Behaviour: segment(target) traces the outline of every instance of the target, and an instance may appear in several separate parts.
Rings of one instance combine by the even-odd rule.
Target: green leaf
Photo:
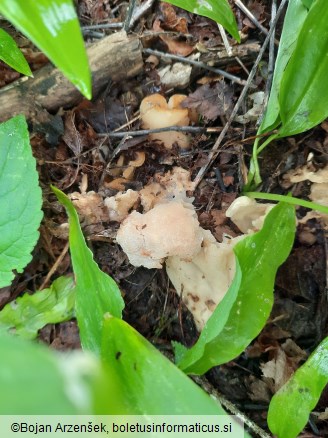
[[[309,10],[310,8],[311,7],[314,0],[302,0],[302,2],[306,8],[307,7]]]
[[[281,124],[279,96],[281,84],[285,69],[295,48],[298,36],[301,30],[308,11],[304,6],[301,0],[289,1],[285,18],[278,51],[271,90],[268,103],[262,123],[258,130],[258,135],[271,131]],[[258,161],[258,154],[278,136],[275,134],[268,137],[260,146],[261,137],[256,138],[253,147],[253,151],[248,178],[248,182],[245,188],[246,192],[257,186],[261,183],[260,171]]]
[[[220,405],[212,399],[161,353],[127,323],[119,319],[106,315],[104,322],[102,357],[107,366],[112,379],[117,382],[123,393],[127,412],[131,415],[181,415],[185,414],[204,415],[221,415],[226,413]]]
[[[83,382],[83,375],[91,374],[89,368],[95,373],[96,367],[92,358],[85,359],[80,355],[71,358],[66,354],[59,363],[54,353],[42,346],[2,333],[0,337],[0,355],[1,359],[0,376],[0,415],[13,415],[17,414],[26,415],[67,414],[90,413],[85,411],[92,405],[92,398],[87,387],[87,382]],[[76,385],[80,386],[80,394],[84,396],[84,410],[79,406],[80,402],[76,397]]]
[[[295,48],[297,39],[308,12],[301,0],[293,0],[288,3],[288,7],[287,9],[279,45],[270,95],[264,118],[258,131],[258,135],[269,131],[275,128],[280,122],[280,116],[279,118],[280,108],[278,98],[280,86],[284,71],[291,56]]]
[[[0,13],[12,23],[46,54],[49,58],[79,90],[83,95],[89,99],[91,98],[91,76],[83,40],[78,21],[72,0],[1,0],[0,5]]]
[[[50,323],[57,323],[68,320],[74,317],[75,293],[75,285],[72,277],[60,277],[52,283],[51,287],[37,292],[32,295],[26,293],[21,297],[18,298],[13,302],[8,303],[0,312],[0,332],[10,331],[27,339],[32,339],[37,337],[39,329]]]
[[[207,17],[217,22],[223,26],[238,42],[240,42],[240,38],[235,18],[233,13],[227,0],[170,0],[166,2],[196,14]]]
[[[328,58],[327,54],[328,40],[327,24],[328,20],[328,13],[327,2],[324,0],[316,0],[311,7],[308,13],[298,37],[296,47],[283,75],[279,97],[280,111],[282,126],[278,133],[279,137],[294,135],[305,131],[315,126],[325,119],[328,115],[328,89],[326,83],[328,68]]]
[[[63,204],[67,211],[70,226],[69,235],[70,248],[76,283],[76,315],[79,327],[82,346],[86,349],[93,351],[99,354],[101,343],[101,337],[103,321],[103,315],[108,312],[112,315],[119,318],[121,317],[124,304],[119,288],[113,279],[99,269],[97,263],[93,260],[93,256],[84,239],[81,229],[77,213],[73,205],[67,196],[62,192],[56,188],[52,187],[53,192],[55,193],[59,201]]]
[[[39,235],[38,228],[42,218],[42,197],[41,190],[38,184],[38,177],[35,160],[32,155],[26,122],[23,116],[18,116],[0,125],[0,209],[1,213],[0,222],[0,288],[9,285],[14,277],[13,270],[21,273],[32,257],[31,252],[37,242]]]
[[[275,276],[278,268],[287,257],[292,247],[295,233],[296,222],[294,207],[284,203],[280,203],[271,210],[265,220],[262,230],[245,238],[235,246],[234,250],[237,259],[236,274],[233,282],[223,300],[217,307],[205,326],[196,344],[190,349],[184,352],[179,349],[179,357],[178,366],[187,373],[203,374],[212,367],[229,361],[240,355],[253,339],[257,336],[264,326],[270,314],[273,303],[273,293]]]
[[[300,367],[290,379],[273,397],[269,406],[268,419],[268,424],[271,432],[279,438],[293,438],[297,437],[307,423],[310,414],[317,404],[321,394],[328,382],[328,338],[325,338],[304,364]]]
[[[0,29],[0,59],[10,66],[10,67],[23,74],[29,76],[33,76],[29,66],[27,62],[22,53],[18,47],[14,39],[6,32],[2,29]]]

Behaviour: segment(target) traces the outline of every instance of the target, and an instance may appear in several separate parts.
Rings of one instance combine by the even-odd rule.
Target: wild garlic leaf
[[[121,318],[124,302],[119,289],[114,280],[109,276],[100,270],[96,262],[94,261],[92,253],[86,244],[80,225],[77,213],[73,205],[67,196],[57,188],[52,187],[53,192],[55,193],[58,199],[65,208],[69,217],[69,239],[72,261],[76,284],[76,316],[80,332],[81,343],[84,349],[90,350],[98,354],[100,353],[101,338],[103,319],[104,313],[109,313],[116,317]]]
[[[324,0],[316,0],[312,5],[306,17],[301,30],[298,36],[295,49],[285,70],[282,78],[279,96],[280,114],[282,125],[278,132],[279,137],[291,136],[308,130],[320,123],[328,116],[328,88],[326,84],[328,65],[327,46],[328,48],[328,34],[327,30],[328,14],[327,2]]]
[[[226,415],[226,413],[217,401],[213,399],[163,355],[148,341],[127,323],[119,319],[105,315],[102,346],[102,358],[106,365],[111,379],[116,382],[121,389],[125,402],[126,412],[131,415]]]
[[[311,8],[309,7],[311,7],[314,0],[302,0],[302,2],[304,5],[305,6],[309,9]]]
[[[14,269],[20,274],[32,258],[31,253],[39,237],[38,229],[42,218],[42,194],[38,182],[38,175],[36,169],[36,163],[32,153],[29,141],[29,134],[24,116],[17,116],[0,125],[0,209],[1,213],[0,220],[0,288],[10,285],[14,277]]]
[[[86,97],[91,99],[91,75],[83,40],[78,20],[72,0],[1,0],[0,5],[0,13],[44,52],[47,56],[79,90]]]
[[[205,326],[196,344],[190,349],[182,349],[178,347],[177,365],[186,373],[203,374],[213,367],[230,361],[242,353],[263,328],[270,314],[273,303],[273,295],[275,276],[278,268],[285,260],[289,254],[294,240],[296,223],[294,206],[284,203],[280,203],[269,212],[266,218],[262,229],[258,232],[245,238],[235,246],[234,251],[237,259],[236,274],[233,282],[223,300],[217,307]]]
[[[27,293],[6,305],[0,312],[0,333],[9,331],[26,339],[34,339],[38,334],[38,330],[50,323],[57,323],[68,320],[74,317],[75,295],[75,285],[72,277],[58,277],[49,288],[38,291],[31,295]]]
[[[174,5],[193,13],[210,18],[220,24],[240,43],[240,38],[235,18],[230,6],[227,0],[169,0],[166,2]]]
[[[79,351],[68,353],[54,352],[44,346],[8,334],[0,333],[0,355],[1,359],[0,376],[0,415],[84,415],[102,412],[108,413],[120,398],[120,394],[115,383],[110,381],[99,360],[89,354]],[[108,393],[113,397],[113,401],[108,397]]]
[[[303,429],[307,422],[310,414],[317,404],[321,394],[328,382],[328,336],[321,343],[311,355],[308,359],[295,373],[289,380],[273,397],[269,406],[268,419],[268,424],[271,432],[279,438],[296,438]]]
[[[279,101],[278,99],[281,82],[287,64],[295,48],[298,36],[308,12],[304,6],[302,0],[292,0],[288,5],[285,17],[276,60],[273,79],[268,103],[265,114],[258,132],[260,134],[268,132],[278,126],[280,122],[280,116],[279,118],[280,108]]]
[[[14,39],[6,32],[2,29],[0,29],[0,59],[10,66],[12,68],[20,73],[28,76],[32,76],[32,73],[28,64],[24,56],[21,51],[18,47]]]

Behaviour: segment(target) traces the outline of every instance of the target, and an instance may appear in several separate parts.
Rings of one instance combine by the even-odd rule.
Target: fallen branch
[[[18,114],[24,114],[29,119],[38,119],[38,115],[44,109],[51,112],[55,112],[61,107],[67,108],[75,105],[83,98],[80,93],[62,74],[59,70],[49,64],[36,72],[34,78],[25,77],[0,90],[0,122]],[[87,49],[93,80],[93,94],[95,95],[111,80],[119,82],[135,76],[143,70],[142,47],[138,39],[127,37],[126,32],[122,31],[106,37],[91,45]]]

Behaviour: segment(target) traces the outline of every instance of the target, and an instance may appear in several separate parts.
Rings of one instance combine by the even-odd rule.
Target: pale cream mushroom
[[[128,216],[129,212],[132,208],[137,202],[139,198],[138,192],[129,189],[125,192],[118,192],[115,196],[109,197],[104,199],[104,205],[107,207],[110,220],[116,221],[120,222]]]
[[[253,199],[246,196],[242,196],[233,201],[229,207],[226,212],[226,216],[230,218],[238,227],[245,234],[258,231],[262,228],[265,218],[268,213],[274,206],[273,204],[264,204],[258,203]]]
[[[166,268],[168,275],[178,294],[192,314],[196,325],[200,332],[207,321],[228,290],[235,273],[235,256],[233,250],[234,245],[245,236],[241,236],[233,239],[226,238],[223,243],[218,243],[210,231],[202,229],[203,241],[201,251],[196,254],[191,261],[185,261],[178,257],[168,257],[166,261]]]
[[[117,241],[127,255],[131,264],[135,266],[144,266],[148,268],[161,268],[165,258],[169,256],[178,256],[186,260],[190,260],[200,251],[203,238],[200,226],[195,212],[191,205],[179,201],[160,204],[158,204],[148,212],[144,214],[134,211],[128,216],[122,224],[117,234]]]

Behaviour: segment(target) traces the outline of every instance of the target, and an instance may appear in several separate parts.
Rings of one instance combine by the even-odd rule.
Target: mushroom
[[[141,103],[140,108],[140,114],[142,121],[142,125],[144,129],[154,129],[175,126],[185,126],[189,125],[189,120],[188,109],[182,108],[181,103],[186,97],[185,95],[172,95],[167,103],[165,98],[159,94],[154,94],[144,98]],[[190,140],[189,136],[181,132],[173,131],[169,131],[149,135],[149,138],[153,140],[159,140],[163,142],[166,148],[171,149],[174,143],[178,144],[180,148],[187,149],[190,145]]]
[[[232,282],[235,272],[235,256],[233,250],[234,245],[245,236],[241,236],[231,239],[226,238],[224,242],[218,243],[210,231],[202,229],[203,241],[201,250],[195,255],[191,261],[183,260],[176,256],[168,257],[166,261],[166,271],[179,296],[181,296],[184,303],[192,314],[198,330],[201,331],[207,321],[212,314],[218,304],[223,298]]]
[[[246,196],[241,196],[232,202],[226,212],[226,216],[230,218],[233,223],[238,226],[239,230],[246,234],[260,230],[262,228],[265,218],[268,213],[274,206],[273,204],[262,204],[258,203],[253,199]]]
[[[190,260],[200,251],[203,238],[202,232],[195,212],[191,205],[180,201],[173,201],[168,203],[158,204],[148,212],[144,214],[134,211],[129,215],[121,225],[118,231],[116,240],[121,246],[123,250],[127,255],[131,264],[135,266],[144,266],[148,268],[161,268],[165,258],[169,256],[176,256],[180,257],[184,260]]]
[[[138,192],[129,189],[125,192],[119,192],[114,196],[105,198],[104,203],[108,210],[109,218],[111,220],[120,222],[125,219],[129,212],[132,208],[137,202],[139,198]]]

